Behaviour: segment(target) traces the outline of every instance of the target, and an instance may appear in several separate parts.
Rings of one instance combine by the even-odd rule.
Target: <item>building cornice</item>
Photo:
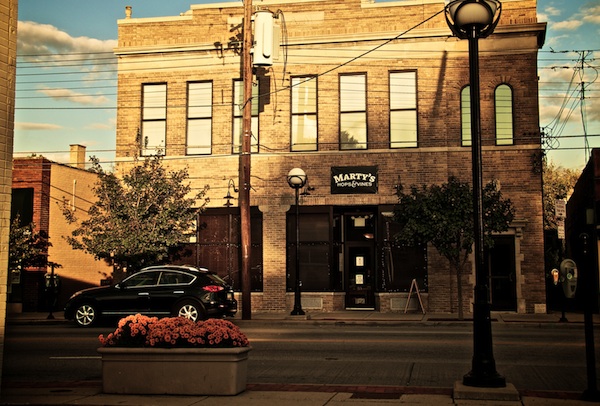
[[[399,38],[397,32],[385,32],[361,34],[353,34],[351,37],[346,34],[321,36],[309,36],[292,38],[287,41],[286,47],[311,46],[329,44],[333,45],[338,44],[364,42],[398,41],[420,39],[451,38],[452,34],[448,28],[420,29],[408,33]],[[159,45],[136,47],[118,47],[114,49],[115,55],[120,56],[151,54],[162,54],[171,53],[215,51],[215,43],[207,43],[169,46],[167,45]],[[541,47],[544,43],[546,28],[546,23],[528,24],[504,26],[497,27],[491,38],[495,36],[534,34],[538,36],[538,46]]]

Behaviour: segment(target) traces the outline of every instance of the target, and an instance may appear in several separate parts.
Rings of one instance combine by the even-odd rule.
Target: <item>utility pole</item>
[[[239,195],[241,242],[241,280],[242,302],[242,320],[251,320],[251,287],[250,280],[251,258],[251,232],[250,209],[250,194],[251,154],[251,141],[252,135],[251,131],[252,99],[252,63],[251,58],[252,36],[252,0],[244,0],[243,38],[242,59],[243,98],[244,102],[242,116],[242,137],[241,150],[239,158]]]
[[[580,109],[582,119],[584,138],[584,160],[586,164],[590,157],[591,153],[588,139],[587,128],[587,119],[585,101],[585,83],[584,79],[586,60],[591,51],[579,51],[580,57],[580,68],[579,66],[581,80]]]

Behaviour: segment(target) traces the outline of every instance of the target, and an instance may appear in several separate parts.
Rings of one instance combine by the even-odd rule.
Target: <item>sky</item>
[[[117,20],[125,17],[125,6],[132,6],[133,18],[175,16],[190,9],[191,4],[215,3],[210,0],[19,0],[18,50],[14,150],[16,156],[42,155],[57,162],[69,162],[69,144],[86,145],[89,156],[93,155],[109,166],[114,161],[116,128],[116,64],[112,52],[117,42]],[[540,94],[540,125],[546,135],[544,146],[551,161],[566,168],[581,169],[585,166],[591,148],[600,147],[600,83],[598,79],[600,64],[600,0],[538,0],[538,22],[548,22],[545,45],[539,52],[538,62]]]

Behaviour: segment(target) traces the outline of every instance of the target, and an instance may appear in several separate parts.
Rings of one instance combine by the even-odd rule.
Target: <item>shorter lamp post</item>
[[[484,248],[483,199],[482,161],[480,109],[479,57],[478,39],[487,37],[492,33],[500,19],[501,9],[501,3],[497,0],[455,0],[448,3],[445,8],[446,19],[449,27],[456,36],[461,39],[468,39],[469,57],[470,98],[471,120],[472,160],[474,228],[475,282],[473,312],[473,338],[474,348],[472,362],[472,369],[463,379],[463,384],[468,386],[485,387],[506,387],[505,378],[497,373],[493,354],[488,277],[485,265]]]
[[[287,181],[290,187],[292,187],[295,191],[295,230],[296,234],[295,251],[295,271],[294,294],[294,307],[290,315],[303,315],[306,313],[302,310],[301,299],[301,285],[299,271],[300,271],[299,246],[299,190],[306,184],[307,176],[303,170],[299,168],[292,168],[287,175]]]

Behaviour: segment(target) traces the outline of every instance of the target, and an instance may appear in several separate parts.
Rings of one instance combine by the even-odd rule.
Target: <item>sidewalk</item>
[[[458,382],[455,388],[429,388],[374,386],[283,385],[267,384],[247,384],[247,390],[235,396],[199,396],[131,395],[105,394],[99,381],[65,383],[43,383],[28,385],[3,387],[0,396],[0,405],[90,405],[163,406],[222,405],[259,406],[281,405],[302,406],[373,405],[468,406],[583,406],[597,403],[580,400],[580,393],[549,392],[539,393],[524,391],[519,393],[509,384],[503,389],[473,388],[473,397],[462,392],[462,397],[457,395],[464,387]]]
[[[215,404],[252,406],[257,405],[325,406],[346,405],[381,405],[482,406],[487,405],[506,406],[577,406],[600,404],[579,400],[581,393],[567,392],[537,392],[524,390],[519,392],[509,383],[506,388],[498,389],[465,387],[458,382],[454,388],[430,388],[375,386],[288,385],[266,384],[248,384],[246,391],[236,396],[167,396],[117,395],[103,393],[100,380],[83,382],[35,383],[2,387],[0,395],[0,405],[50,405],[58,404],[81,405],[157,405],[166,406],[211,405]],[[411,313],[384,313],[366,311],[314,312],[308,310],[304,316],[293,316],[281,313],[254,313],[251,320],[241,320],[241,315],[233,319],[238,324],[269,322],[285,323],[379,324],[391,325],[400,324],[419,325],[472,324],[472,319],[458,320],[455,315]],[[537,314],[491,313],[493,323],[517,323],[546,328],[583,328],[583,314],[566,313],[567,322],[560,322],[561,313]],[[29,313],[11,314],[7,316],[7,324],[67,323],[60,311],[52,313],[53,319],[46,313]],[[600,315],[594,315],[594,325],[600,325]]]

